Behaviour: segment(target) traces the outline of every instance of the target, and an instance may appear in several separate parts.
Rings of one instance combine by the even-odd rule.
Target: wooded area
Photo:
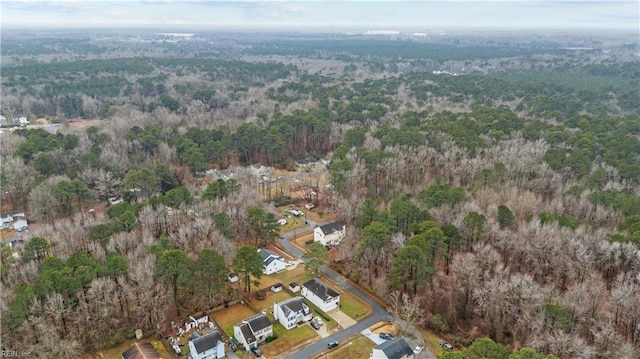
[[[48,124],[2,132],[2,212],[25,212],[30,226],[16,245],[1,244],[2,348],[28,348],[36,357],[79,358],[82,354],[118,344],[141,327],[148,335],[195,310],[208,310],[253,289],[249,274],[256,272],[255,248],[273,243],[280,231],[269,203],[263,203],[257,179],[247,174],[247,166],[259,163],[279,169],[304,172],[294,161],[310,157],[327,158],[326,206],[348,223],[346,237],[331,264],[393,305],[393,293],[407,294],[426,315],[420,323],[468,349],[499,344],[473,341],[483,335],[516,351],[526,347],[562,358],[632,358],[640,354],[640,63],[631,56],[639,50],[636,44],[582,39],[588,50],[566,49],[577,40],[493,42],[480,38],[410,40],[339,36],[299,41],[278,34],[260,42],[241,34],[201,34],[189,41],[149,44],[130,40],[155,34],[37,35],[2,33],[2,115],[9,119],[19,114]],[[227,283],[229,272],[240,272],[242,286]],[[209,178],[211,171],[236,173],[232,179]]]

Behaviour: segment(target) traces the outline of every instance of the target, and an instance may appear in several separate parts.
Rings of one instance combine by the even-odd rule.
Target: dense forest
[[[141,325],[147,333],[192,310],[207,310],[239,294],[225,282],[230,269],[245,273],[248,249],[274,242],[278,235],[275,219],[249,176],[206,181],[207,170],[241,172],[248,166],[259,162],[280,169],[296,170],[295,160],[310,157],[329,158],[326,206],[348,223],[348,236],[330,265],[392,304],[399,293],[407,294],[426,315],[420,324],[471,350],[474,339],[487,335],[501,351],[526,347],[562,358],[631,358],[640,356],[640,70],[637,42],[575,36],[486,38],[466,35],[431,38],[282,34],[198,34],[175,41],[170,35],[151,33],[64,33],[42,34],[2,32],[2,115],[9,119],[24,114],[34,125],[1,133],[2,212],[24,212],[31,224],[19,243],[1,245],[2,348],[30,348],[36,357],[77,358],[83,353],[116,345]],[[95,212],[93,208],[120,196],[124,201]],[[465,358],[465,353],[454,353],[446,358]]]

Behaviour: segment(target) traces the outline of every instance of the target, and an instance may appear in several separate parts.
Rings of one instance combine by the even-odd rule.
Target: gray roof
[[[323,282],[316,278],[313,278],[302,285],[313,293],[318,297],[324,301],[331,298],[335,298],[340,295],[334,290],[330,288]]]
[[[204,336],[197,338],[192,341],[197,353],[203,353],[217,346],[221,339],[221,335],[217,331],[213,331],[208,334]]]
[[[298,296],[293,298],[288,299],[277,304],[283,309],[284,315],[288,317],[291,312],[298,312],[302,311],[306,313],[308,310],[308,306],[304,302],[302,297]]]
[[[264,329],[272,325],[270,321],[266,315],[264,314],[258,314],[246,319],[245,320],[249,325],[254,333]]]
[[[241,331],[246,343],[248,344],[252,343],[256,341],[256,339],[251,329],[247,323],[242,323],[238,325],[238,326]]]
[[[150,343],[137,343],[122,353],[122,359],[160,359],[161,357],[160,355]]]
[[[326,235],[333,233],[337,231],[342,231],[343,227],[347,225],[345,221],[335,221],[337,222],[333,222],[320,226],[320,230]]]
[[[258,250],[261,256],[263,262],[265,266],[268,266],[272,261],[276,259],[281,259],[282,261],[282,257],[278,255],[274,252],[270,250],[261,248]]]
[[[414,353],[412,349],[408,344],[403,338],[397,338],[399,339],[389,340],[376,346],[375,348],[384,352],[387,358],[392,359],[399,359],[409,357],[413,357]]]

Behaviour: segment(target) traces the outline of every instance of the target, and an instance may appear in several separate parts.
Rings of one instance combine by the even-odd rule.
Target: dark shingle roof
[[[217,346],[218,342],[221,341],[221,336],[217,331],[213,331],[208,334],[204,336],[197,338],[193,340],[193,344],[197,352],[198,353],[202,353],[213,348]]]
[[[150,343],[137,343],[122,353],[122,359],[159,359],[161,358],[159,354],[153,347]]]
[[[411,357],[415,354],[408,344],[402,337],[398,339],[390,340],[376,346],[375,348],[384,352],[387,358],[392,359],[399,359],[407,357]]]
[[[266,315],[264,314],[260,314],[253,316],[245,320],[249,325],[254,333],[264,329],[272,325],[270,321]]]
[[[265,265],[266,266],[271,263],[274,259],[278,259],[282,257],[278,255],[272,251],[271,251],[267,249],[262,249],[262,248],[258,250],[261,256],[262,260]]]
[[[331,298],[335,298],[340,295],[334,290],[330,288],[324,283],[317,278],[313,278],[302,285],[309,290],[317,296],[324,301]]]
[[[291,312],[297,312],[304,311],[306,306],[306,308],[308,308],[304,302],[303,298],[301,297],[293,297],[295,298],[291,298],[277,304],[283,309],[284,314],[288,317],[289,316]]]
[[[333,233],[337,231],[342,231],[343,227],[347,225],[345,221],[337,221],[335,222],[330,223],[320,226],[320,230],[326,235]]]
[[[251,329],[247,323],[243,323],[238,326],[240,329],[244,338],[245,338],[245,342],[248,344],[252,343],[256,341],[256,339]]]

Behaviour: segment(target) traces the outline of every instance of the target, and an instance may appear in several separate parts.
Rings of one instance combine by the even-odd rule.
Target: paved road
[[[336,340],[342,343],[346,339],[357,334],[378,322],[387,320],[391,321],[393,317],[385,308],[367,294],[344,279],[341,275],[323,265],[320,270],[325,275],[366,302],[371,306],[372,310],[371,314],[354,325],[309,345],[297,352],[289,355],[287,359],[307,359],[328,351],[327,344],[331,341]],[[293,231],[283,235],[280,240],[280,243],[285,249],[299,258],[304,254],[299,249],[291,244],[288,239],[293,236]],[[308,219],[308,226],[295,230],[299,233],[312,230],[315,227],[316,223]]]

